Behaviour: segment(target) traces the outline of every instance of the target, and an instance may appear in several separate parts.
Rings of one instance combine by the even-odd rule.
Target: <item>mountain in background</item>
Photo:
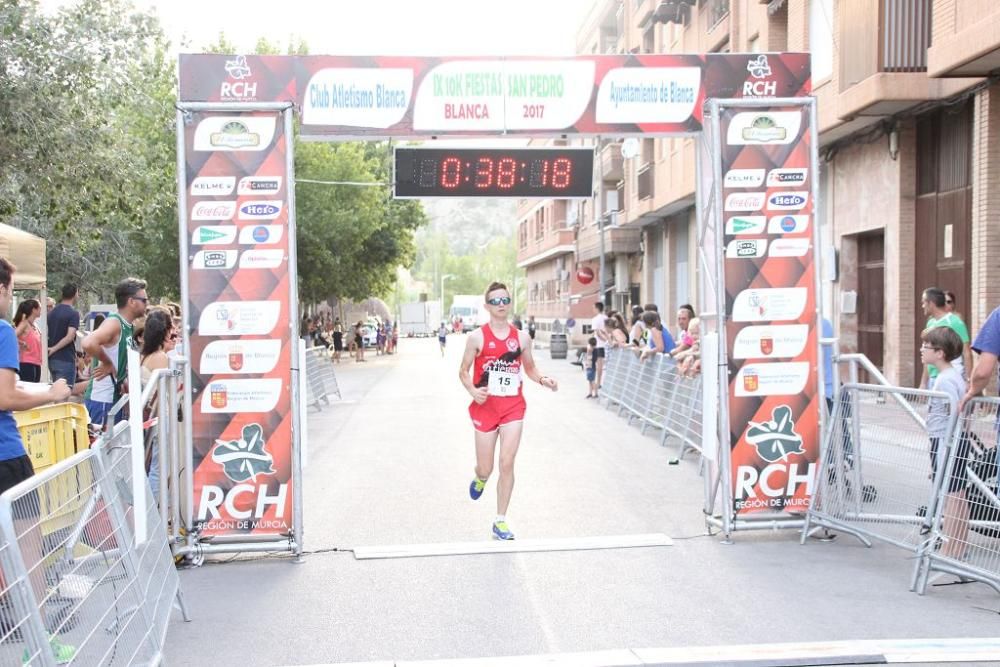
[[[440,234],[447,238],[451,254],[461,256],[477,254],[486,244],[498,238],[513,238],[516,232],[516,199],[490,199],[461,198],[457,199],[428,199],[423,202],[425,211],[430,221],[416,233],[418,249],[429,236]]]

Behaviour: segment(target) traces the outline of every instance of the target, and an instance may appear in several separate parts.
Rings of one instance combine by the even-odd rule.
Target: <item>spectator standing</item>
[[[643,310],[641,306],[636,305],[632,307],[632,313],[631,326],[629,334],[629,342],[633,345],[640,345],[644,339],[645,333],[645,326],[642,319]]]
[[[606,323],[607,318],[604,312],[605,308],[605,304],[598,300],[594,305],[594,314],[591,324],[591,328],[597,343],[592,355],[593,365],[595,369],[595,386],[599,390],[603,378],[604,358],[605,360],[607,342]]]
[[[970,399],[981,394],[998,368],[998,358],[1000,358],[1000,307],[997,307],[989,316],[982,326],[972,346],[979,356],[976,364],[970,375],[968,390],[962,400],[961,407]],[[1000,371],[996,378],[1000,383]]]
[[[957,311],[957,298],[953,292],[948,290],[944,290],[945,298],[945,308],[946,312],[950,313],[954,313],[960,317],[962,316]]]
[[[51,402],[65,401],[69,396],[71,390],[63,379],[58,380],[44,393],[29,393],[17,388],[17,373],[20,368],[18,339],[13,328],[6,320],[0,320],[0,494],[34,475],[31,458],[29,458],[12,412],[31,409]],[[14,519],[16,531],[24,537],[22,551],[36,598],[40,601],[46,599],[45,568],[42,557],[42,536],[38,527],[38,501],[34,505],[34,516],[18,517]],[[0,258],[0,314],[6,316],[10,311],[15,267],[4,258]],[[76,651],[75,647],[63,644],[54,636],[50,636],[49,641],[56,664],[72,661]],[[33,503],[22,503],[20,507],[25,508]]]
[[[597,389],[595,379],[596,370],[594,366],[593,351],[596,349],[597,341],[596,337],[589,337],[582,363],[588,383],[588,392],[587,399],[598,398]]]
[[[356,346],[355,359],[356,363],[365,362],[364,355],[364,330],[362,321],[358,321],[354,329],[354,339]]]
[[[696,315],[694,308],[689,304],[684,304],[678,309],[676,317],[677,317],[678,333],[677,340],[681,341],[681,344],[684,345],[685,334],[687,333],[689,323]]]
[[[628,341],[628,334],[621,316],[616,313],[606,318],[605,327],[606,341],[607,347],[614,348],[618,348],[626,346]]]
[[[81,346],[94,358],[92,376],[85,394],[85,401],[92,424],[105,424],[111,407],[123,393],[122,389],[127,377],[127,353],[133,333],[133,321],[144,315],[148,301],[145,281],[128,277],[117,285],[115,293],[118,312],[106,318],[96,330],[84,338]]]
[[[928,318],[925,328],[944,326],[950,328],[956,332],[963,343],[963,348],[969,344],[970,338],[967,327],[958,315],[945,309],[946,299],[944,291],[935,287],[924,289],[922,294],[921,305],[925,314]],[[956,358],[952,363],[963,377],[967,377],[967,372],[972,366],[971,352],[966,348],[963,354]],[[924,365],[919,387],[927,387],[937,374],[937,369],[932,365]]]
[[[78,294],[78,287],[72,283],[67,283],[62,287],[61,300],[47,316],[49,371],[53,380],[65,379],[68,385],[73,386],[76,380],[76,339],[80,324],[80,317],[75,307]]]
[[[333,359],[335,363],[340,363],[341,357],[344,348],[343,335],[344,337],[343,326],[338,318],[335,322],[332,335],[334,354]]]
[[[643,313],[643,321],[646,328],[646,339],[644,347],[640,355],[640,360],[642,361],[657,353],[668,353],[676,346],[671,335],[667,329],[663,327],[659,314],[656,311],[648,310]]]
[[[41,307],[39,301],[32,299],[27,299],[19,305],[13,320],[19,346],[20,358],[19,376],[22,381],[36,383],[41,382],[41,368],[42,354],[41,333],[35,324],[41,313]]]
[[[523,330],[523,324],[521,319],[519,315],[515,314],[511,324],[519,331]]]
[[[174,328],[170,312],[162,307],[152,308],[145,321],[141,352],[141,375],[143,387],[148,384],[156,370],[168,368],[169,364],[168,354],[176,342],[178,334]],[[157,428],[149,428],[145,441],[145,466],[154,499],[158,502],[159,496],[159,450],[160,444],[157,439]],[[143,420],[147,421],[158,416],[159,403],[155,389],[151,394],[148,406],[144,411]]]
[[[534,316],[529,316],[527,324],[527,329],[530,339],[533,341],[535,338],[537,326],[536,325]]]
[[[963,558],[967,542],[969,507],[966,501],[967,465],[971,438],[962,438],[954,457],[953,469],[944,486],[947,492],[944,505],[942,529],[945,539],[940,551],[943,556],[959,559]],[[963,343],[956,332],[948,327],[936,326],[925,330],[921,335],[921,363],[933,365],[937,371],[930,390],[945,393],[957,406],[968,389],[961,374],[951,362],[962,355]],[[952,406],[951,401],[932,398],[929,402],[926,425],[930,441],[930,455],[932,468],[936,474],[939,464],[944,465],[948,458],[949,425]]]

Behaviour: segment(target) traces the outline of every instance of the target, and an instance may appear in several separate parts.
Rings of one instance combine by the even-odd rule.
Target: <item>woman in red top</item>
[[[485,293],[486,309],[491,317],[489,323],[469,334],[459,374],[460,380],[473,399],[469,409],[475,431],[476,460],[475,475],[469,490],[473,500],[479,498],[493,469],[496,444],[500,440],[500,472],[497,487],[497,516],[492,529],[496,539],[514,540],[505,518],[514,482],[513,467],[520,440],[526,406],[521,388],[522,370],[524,376],[554,391],[559,387],[556,381],[540,374],[533,360],[530,335],[511,326],[507,320],[511,302],[509,291],[503,283],[493,282]]]
[[[19,304],[13,322],[19,344],[19,354],[20,367],[19,376],[22,381],[37,383],[41,381],[42,348],[41,343],[41,334],[35,323],[40,315],[40,302],[34,299],[28,299]]]

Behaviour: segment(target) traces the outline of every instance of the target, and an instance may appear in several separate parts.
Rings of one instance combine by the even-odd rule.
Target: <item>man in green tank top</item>
[[[82,346],[85,352],[90,353],[94,361],[92,376],[85,393],[85,402],[92,424],[104,424],[107,420],[109,411],[122,394],[121,388],[127,377],[127,353],[132,340],[134,320],[145,313],[148,300],[145,281],[134,278],[127,278],[118,284],[115,291],[118,312],[110,316],[94,331],[83,339]]]
[[[970,337],[966,325],[958,315],[945,309],[946,299],[944,291],[936,287],[931,287],[924,290],[922,294],[921,304],[924,314],[928,317],[925,329],[942,326],[950,328],[957,334],[963,343],[963,353],[951,363],[963,378],[968,379],[972,366],[972,359],[969,345]],[[927,388],[936,377],[938,373],[936,368],[932,366],[924,366],[919,388]]]

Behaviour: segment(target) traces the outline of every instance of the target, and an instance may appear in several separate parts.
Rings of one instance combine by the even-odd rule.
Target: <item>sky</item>
[[[153,9],[160,18],[176,52],[200,52],[204,46],[217,40],[220,31],[241,51],[250,51],[261,36],[286,47],[291,37],[305,39],[311,54],[348,55],[413,55],[417,56],[508,55],[570,56],[575,52],[575,35],[593,0],[178,0],[132,0],[139,9]],[[73,4],[73,0],[41,0],[45,8]]]

